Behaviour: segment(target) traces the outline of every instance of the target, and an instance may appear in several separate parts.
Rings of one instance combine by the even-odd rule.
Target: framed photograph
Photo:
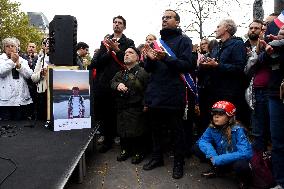
[[[67,130],[76,129],[91,128],[92,123],[92,112],[91,108],[92,106],[91,83],[90,74],[88,70],[80,70],[64,68],[58,68],[54,67],[49,70],[49,110],[50,125],[52,125],[52,129],[55,131]]]

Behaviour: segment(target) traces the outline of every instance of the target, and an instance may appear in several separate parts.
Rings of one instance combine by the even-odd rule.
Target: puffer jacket
[[[21,68],[16,70],[19,72],[19,79],[13,79],[12,73],[12,69],[15,68],[15,64],[11,59],[10,60],[4,52],[0,57],[0,106],[13,106],[26,105],[32,103],[32,101],[26,80],[30,78],[33,72],[30,68],[27,61],[20,57],[19,56],[20,65],[21,63]]]
[[[208,127],[201,137],[197,142],[197,144],[202,152],[206,155],[206,158],[213,158],[213,165],[219,166],[222,165],[226,165],[234,162],[238,160],[250,160],[253,154],[251,145],[245,133],[244,128],[238,125],[234,125],[231,130],[231,134],[232,138],[231,145],[229,145],[226,138],[223,134],[221,129],[213,127]]]

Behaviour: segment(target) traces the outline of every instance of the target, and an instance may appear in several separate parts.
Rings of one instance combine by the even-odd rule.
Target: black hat
[[[138,50],[135,46],[131,46],[128,48],[132,48],[137,54],[140,59],[140,53],[139,48]]]

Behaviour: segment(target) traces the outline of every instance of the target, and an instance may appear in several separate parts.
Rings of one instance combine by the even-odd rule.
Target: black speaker
[[[76,61],[76,54],[75,47],[77,43],[77,21],[75,17],[74,16],[66,15],[55,15],[52,21],[50,22],[49,27],[49,43],[50,55],[49,53],[50,62],[55,65],[64,66],[71,66],[75,65]]]

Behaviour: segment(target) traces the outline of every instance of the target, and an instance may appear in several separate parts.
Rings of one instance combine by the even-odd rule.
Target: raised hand
[[[115,38],[109,39],[108,37],[105,41],[109,47],[109,49],[115,51],[116,52],[120,50],[119,47],[120,42],[119,44],[118,42]]]
[[[153,60],[157,60],[156,57],[156,52],[151,48],[149,44],[145,44],[144,49],[145,50],[143,50],[145,55],[150,59]]]

